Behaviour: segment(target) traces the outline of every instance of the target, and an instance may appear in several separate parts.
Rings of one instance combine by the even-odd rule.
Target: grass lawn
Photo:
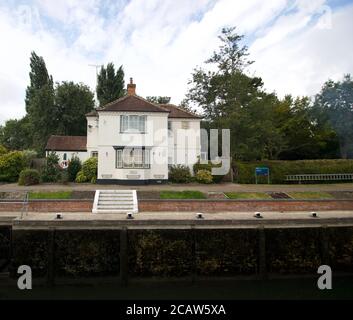
[[[160,194],[160,199],[205,199],[206,197],[207,196],[203,193],[199,191],[161,191]]]
[[[72,194],[72,191],[59,191],[57,192],[30,192],[29,195],[29,199],[70,199]]]
[[[233,199],[261,199],[272,199],[268,194],[260,192],[227,192],[229,193],[225,193],[228,198]]]
[[[325,192],[289,192],[291,193],[287,193],[291,198],[296,199],[309,199],[307,200],[314,199],[331,199],[335,198],[330,194]]]

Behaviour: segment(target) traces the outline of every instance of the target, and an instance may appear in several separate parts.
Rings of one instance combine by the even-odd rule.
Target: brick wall
[[[28,204],[28,211],[41,212],[91,212],[92,208],[93,200],[64,200],[66,201],[60,200],[37,200],[35,201],[30,201]],[[0,202],[0,211],[4,212],[5,211],[21,211],[22,207],[23,207],[22,203],[10,202]]]
[[[340,210],[353,210],[353,200],[309,200],[305,201],[293,200],[241,200],[151,200],[138,200],[139,211],[196,211],[205,212],[238,211],[305,211]],[[93,200],[37,200],[29,202],[28,211],[43,212],[91,212],[93,203]],[[0,202],[0,211],[21,211],[22,207],[22,203],[10,202]]]
[[[255,201],[223,200],[201,200],[139,200],[139,211],[199,211],[204,212],[237,211],[299,211],[342,210],[353,210],[353,200],[311,200],[307,201],[285,200],[263,201],[259,200]]]

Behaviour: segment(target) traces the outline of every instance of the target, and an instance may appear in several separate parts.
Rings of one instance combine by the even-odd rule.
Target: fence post
[[[267,278],[266,257],[266,244],[265,231],[264,226],[260,226],[258,229],[258,244],[259,256],[258,254],[259,260],[259,275],[261,279],[265,279]]]
[[[54,271],[55,263],[55,228],[50,228],[48,232],[48,242],[47,271],[47,285],[52,287],[55,283],[55,269]]]
[[[128,280],[128,258],[127,233],[127,229],[128,228],[124,227],[120,230],[120,284],[123,286],[127,286]]]

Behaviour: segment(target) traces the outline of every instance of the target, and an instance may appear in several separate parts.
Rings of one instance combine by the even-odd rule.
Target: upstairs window
[[[146,116],[144,115],[121,115],[120,118],[120,132],[123,133],[145,133],[146,131]]]
[[[184,129],[189,129],[189,122],[187,121],[182,121],[181,124],[181,128]]]

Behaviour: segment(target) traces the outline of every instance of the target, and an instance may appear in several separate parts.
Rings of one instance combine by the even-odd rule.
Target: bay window
[[[127,148],[120,148],[116,149],[116,168],[133,168],[146,169],[150,168],[150,151],[149,149],[141,148],[131,148],[125,147]]]

